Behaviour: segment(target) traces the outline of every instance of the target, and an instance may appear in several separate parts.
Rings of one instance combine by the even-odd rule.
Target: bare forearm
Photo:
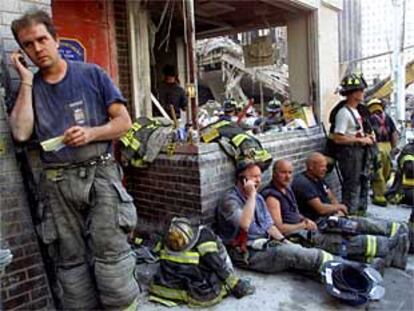
[[[17,99],[14,107],[10,115],[10,124],[13,136],[18,142],[27,141],[31,136],[33,131],[34,121],[34,116],[32,100],[32,87],[27,84],[21,84]]]
[[[277,227],[284,235],[288,235],[294,232],[305,229],[304,221],[299,223],[295,224],[285,224],[285,223]]]
[[[283,234],[279,231],[277,227],[273,225],[273,226],[269,228],[268,233],[273,239],[280,240],[284,238]]]
[[[337,134],[334,134],[334,141],[335,143],[340,145],[345,144],[351,144],[356,143],[359,141],[357,137],[353,136]]]
[[[335,205],[340,203],[339,202],[335,196],[331,191],[332,190],[328,190],[328,198],[331,203],[331,204]]]
[[[91,128],[92,134],[92,141],[101,141],[108,140],[117,139],[127,132],[131,125],[131,121],[129,117],[123,116],[119,116],[112,119],[107,123],[101,126]]]
[[[256,201],[256,197],[257,196],[253,195],[247,198],[247,199],[240,218],[240,227],[247,232],[253,219],[254,215]]]

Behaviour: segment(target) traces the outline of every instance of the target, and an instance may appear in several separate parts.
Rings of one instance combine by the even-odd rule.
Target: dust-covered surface
[[[205,310],[220,310],[255,311],[276,310],[285,311],[358,310],[409,311],[414,310],[414,256],[410,255],[406,271],[393,268],[387,268],[384,275],[386,294],[380,302],[372,302],[368,305],[355,308],[340,303],[326,293],[321,284],[296,273],[280,273],[276,275],[266,275],[237,269],[237,273],[241,276],[249,278],[256,287],[256,294],[246,297],[239,300],[233,297],[228,297],[219,304]],[[399,206],[390,206],[386,208],[370,206],[369,215],[388,220],[408,221],[411,209]],[[143,292],[139,299],[138,311],[163,310],[194,310],[184,306],[169,308],[149,302],[147,294]],[[147,265],[142,269],[147,275],[149,270]]]

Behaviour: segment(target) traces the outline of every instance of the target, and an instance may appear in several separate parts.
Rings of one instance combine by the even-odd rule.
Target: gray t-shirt
[[[238,235],[240,228],[240,220],[244,206],[246,202],[246,199],[237,186],[235,186],[225,194],[223,200],[219,206],[217,213],[217,230],[220,237],[223,240],[224,244],[228,244]],[[248,240],[252,240],[260,238],[268,238],[268,230],[273,225],[273,221],[267,208],[264,198],[258,193],[256,196],[256,205],[253,219],[247,232]]]
[[[335,126],[334,133],[354,136],[358,134],[363,135],[362,119],[357,109],[355,108],[345,106],[340,109],[336,115],[335,120]],[[352,115],[352,114],[356,117],[354,118]]]

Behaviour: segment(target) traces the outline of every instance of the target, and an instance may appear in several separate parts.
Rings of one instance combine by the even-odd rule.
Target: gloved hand
[[[235,297],[239,299],[245,296],[253,294],[255,291],[255,287],[251,284],[249,280],[243,279],[239,279],[239,280],[236,285],[232,290],[231,292]]]

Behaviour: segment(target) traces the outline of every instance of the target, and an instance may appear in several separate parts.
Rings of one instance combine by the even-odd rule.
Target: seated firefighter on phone
[[[269,213],[263,198],[258,192],[261,181],[261,168],[258,164],[248,161],[240,161],[236,170],[236,185],[225,194],[217,212],[217,231],[226,247],[234,265],[245,269],[267,273],[275,273],[291,269],[306,271],[317,275],[325,262],[335,259],[333,255],[323,250],[314,248],[306,248],[288,241],[275,225]]]

